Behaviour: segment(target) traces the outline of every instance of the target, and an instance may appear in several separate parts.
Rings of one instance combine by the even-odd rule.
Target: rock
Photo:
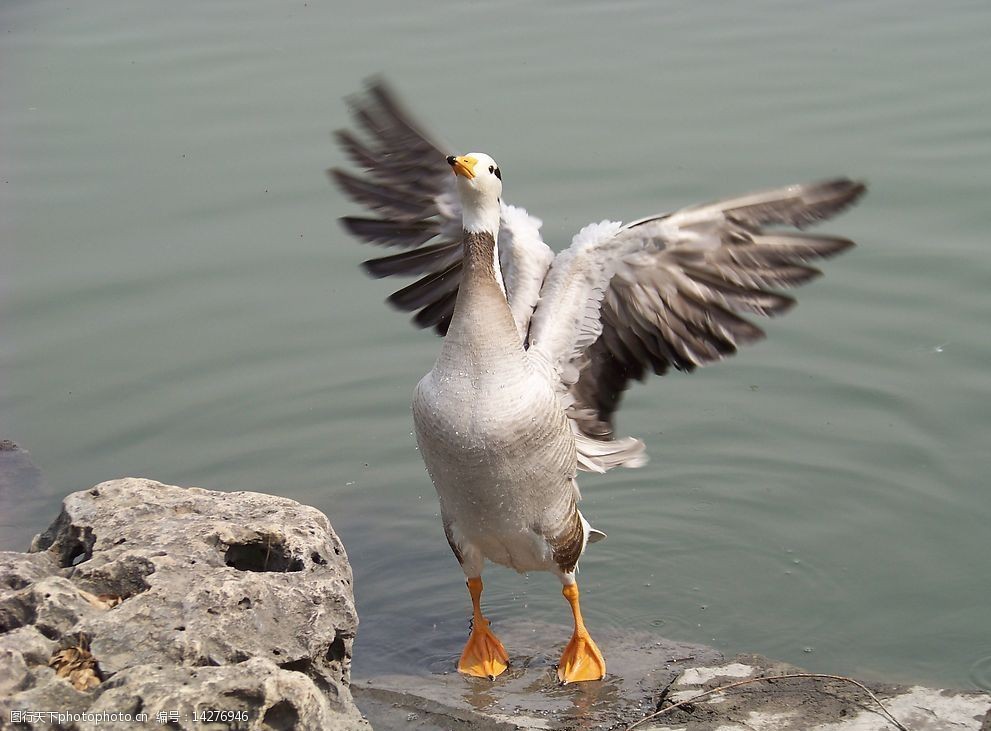
[[[754,728],[773,728],[780,731],[804,731],[813,727],[818,731],[888,731],[894,727],[867,693],[852,682],[835,677],[815,677],[799,668],[755,655],[742,655],[727,663],[686,670],[675,682],[666,697],[666,706],[688,700],[705,691],[752,678],[797,674],[802,677],[752,683],[730,692],[717,694],[638,727],[644,731],[743,731]],[[974,691],[954,691],[876,683],[865,684],[878,698],[890,715],[912,731],[948,731],[952,729],[980,729],[983,716],[991,707],[991,694]]]
[[[559,687],[554,670],[555,654],[563,647],[571,628],[526,622],[496,628],[511,655],[512,667],[495,681],[465,677],[453,671],[457,651],[452,648],[448,674],[375,676],[352,686],[357,703],[377,731],[412,729],[420,731],[495,731],[597,729],[625,729],[657,710],[718,687],[760,676],[802,672],[798,668],[754,655],[740,656],[727,661],[717,650],[703,646],[675,643],[652,635],[598,629],[594,634],[608,661],[609,674],[603,681]],[[637,726],[637,731],[751,731],[758,728],[784,731],[890,731],[894,728],[864,691],[845,681],[798,678],[755,683],[701,700]],[[966,729],[985,731],[981,723],[991,712],[991,694],[973,691],[950,691],[869,683],[890,713],[912,731],[944,731]]]
[[[89,711],[111,713],[127,709],[133,713],[144,711],[153,720],[161,714],[168,718],[169,713],[185,719],[202,718],[208,720],[210,710],[222,710],[228,713],[217,717],[217,721],[245,722],[242,727],[273,729],[277,731],[296,729],[351,729],[359,726],[353,718],[336,718],[318,687],[302,673],[284,669],[266,659],[256,657],[235,665],[188,667],[146,665],[130,667],[106,682],[106,687]]]
[[[416,676],[388,675],[373,677],[352,687],[359,706],[378,731],[406,728],[433,731],[443,729],[474,729],[498,731],[517,729],[620,728],[654,710],[654,700],[676,679],[684,667],[722,662],[722,654],[710,647],[666,640],[650,634],[600,628],[595,631],[595,639],[607,659],[609,673],[604,681],[559,686],[556,675],[557,656],[571,635],[571,628],[527,620],[496,626],[497,633],[510,652],[512,665],[497,681],[462,676],[454,670],[458,649],[452,649],[448,673]]]
[[[13,709],[142,714],[172,714],[173,728],[203,728],[194,713],[229,712],[232,726],[221,717],[218,728],[271,729],[294,728],[367,729],[349,691],[351,650],[357,623],[350,566],[342,545],[323,513],[284,498],[248,492],[225,493],[169,486],[140,478],[106,482],[65,498],[61,515],[32,543],[32,554],[0,553],[0,710],[7,721]],[[52,728],[76,728],[58,720]]]

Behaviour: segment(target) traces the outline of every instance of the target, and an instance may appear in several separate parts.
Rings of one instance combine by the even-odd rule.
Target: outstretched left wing
[[[671,367],[688,372],[731,355],[741,346],[764,338],[764,331],[741,315],[773,316],[789,310],[795,300],[775,290],[800,286],[821,274],[807,262],[836,255],[854,246],[850,240],[838,237],[765,229],[769,223],[801,228],[830,217],[850,206],[866,191],[864,184],[844,178],[766,191],[639,220],[626,225],[607,222],[588,226],[577,234],[570,249],[558,257],[546,280],[530,329],[531,350],[555,368],[570,397],[569,417],[583,436],[608,443],[614,436],[613,420],[623,392],[632,379],[642,380],[650,373],[663,374]]]

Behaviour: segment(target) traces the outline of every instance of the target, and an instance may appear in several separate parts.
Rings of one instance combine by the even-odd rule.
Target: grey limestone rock
[[[130,478],[105,483],[68,496],[56,521],[33,541],[31,554],[0,553],[0,709],[6,722],[12,710],[26,709],[139,714],[174,713],[175,728],[202,728],[194,715],[207,711],[238,712],[231,728],[258,729],[305,728],[338,729],[367,728],[351,698],[349,686],[351,649],[357,625],[350,567],[342,544],[323,513],[288,499],[250,492],[221,493]],[[48,660],[65,648],[82,676],[58,677]],[[71,721],[50,727],[76,728]]]
[[[125,709],[133,715],[143,711],[150,719],[176,717],[192,728],[194,719],[201,719],[195,727],[208,727],[212,718],[222,727],[271,729],[278,731],[297,729],[352,729],[360,726],[353,718],[336,714],[318,687],[303,674],[282,668],[268,660],[256,657],[236,665],[189,667],[150,665],[133,666],[119,673],[105,683],[106,687],[90,708],[91,713],[118,713]]]

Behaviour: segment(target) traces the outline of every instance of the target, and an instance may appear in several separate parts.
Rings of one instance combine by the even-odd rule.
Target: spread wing
[[[662,375],[672,367],[686,372],[734,354],[739,346],[764,338],[764,332],[744,315],[773,316],[787,311],[795,301],[779,291],[803,284],[820,275],[808,262],[837,255],[854,245],[847,238],[765,228],[769,225],[802,228],[835,215],[856,202],[866,189],[863,183],[838,179],[802,185],[795,185],[646,218],[626,225],[605,222],[588,226],[577,234],[570,249],[558,258],[547,277],[530,329],[531,351],[536,351],[559,372],[562,386],[568,390],[569,414],[577,431],[588,438],[609,443],[615,430],[613,420],[623,392],[633,379],[643,380],[651,373]]]
[[[368,208],[371,215],[342,217],[341,223],[350,233],[373,245],[403,249],[400,253],[370,259],[362,265],[376,279],[396,275],[420,277],[413,283],[394,292],[387,301],[402,311],[415,312],[413,323],[422,328],[432,327],[441,335],[447,333],[462,275],[462,234],[461,211],[451,167],[446,163],[448,146],[438,143],[416,123],[384,82],[376,79],[368,84],[365,92],[349,99],[353,119],[363,136],[351,130],[339,130],[335,137],[351,161],[363,171],[362,176],[336,167],[328,173],[346,195]],[[520,332],[525,333],[542,281],[553,256],[539,235],[540,221],[519,208],[503,204],[499,240],[500,260],[508,298]]]

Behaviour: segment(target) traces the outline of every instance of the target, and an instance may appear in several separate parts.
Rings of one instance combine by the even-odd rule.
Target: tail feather
[[[647,463],[647,457],[644,443],[640,440],[632,437],[628,437],[616,440],[599,440],[591,438],[580,432],[572,422],[576,443],[579,469],[589,472],[603,473],[615,467],[621,466],[631,468],[641,467]]]

